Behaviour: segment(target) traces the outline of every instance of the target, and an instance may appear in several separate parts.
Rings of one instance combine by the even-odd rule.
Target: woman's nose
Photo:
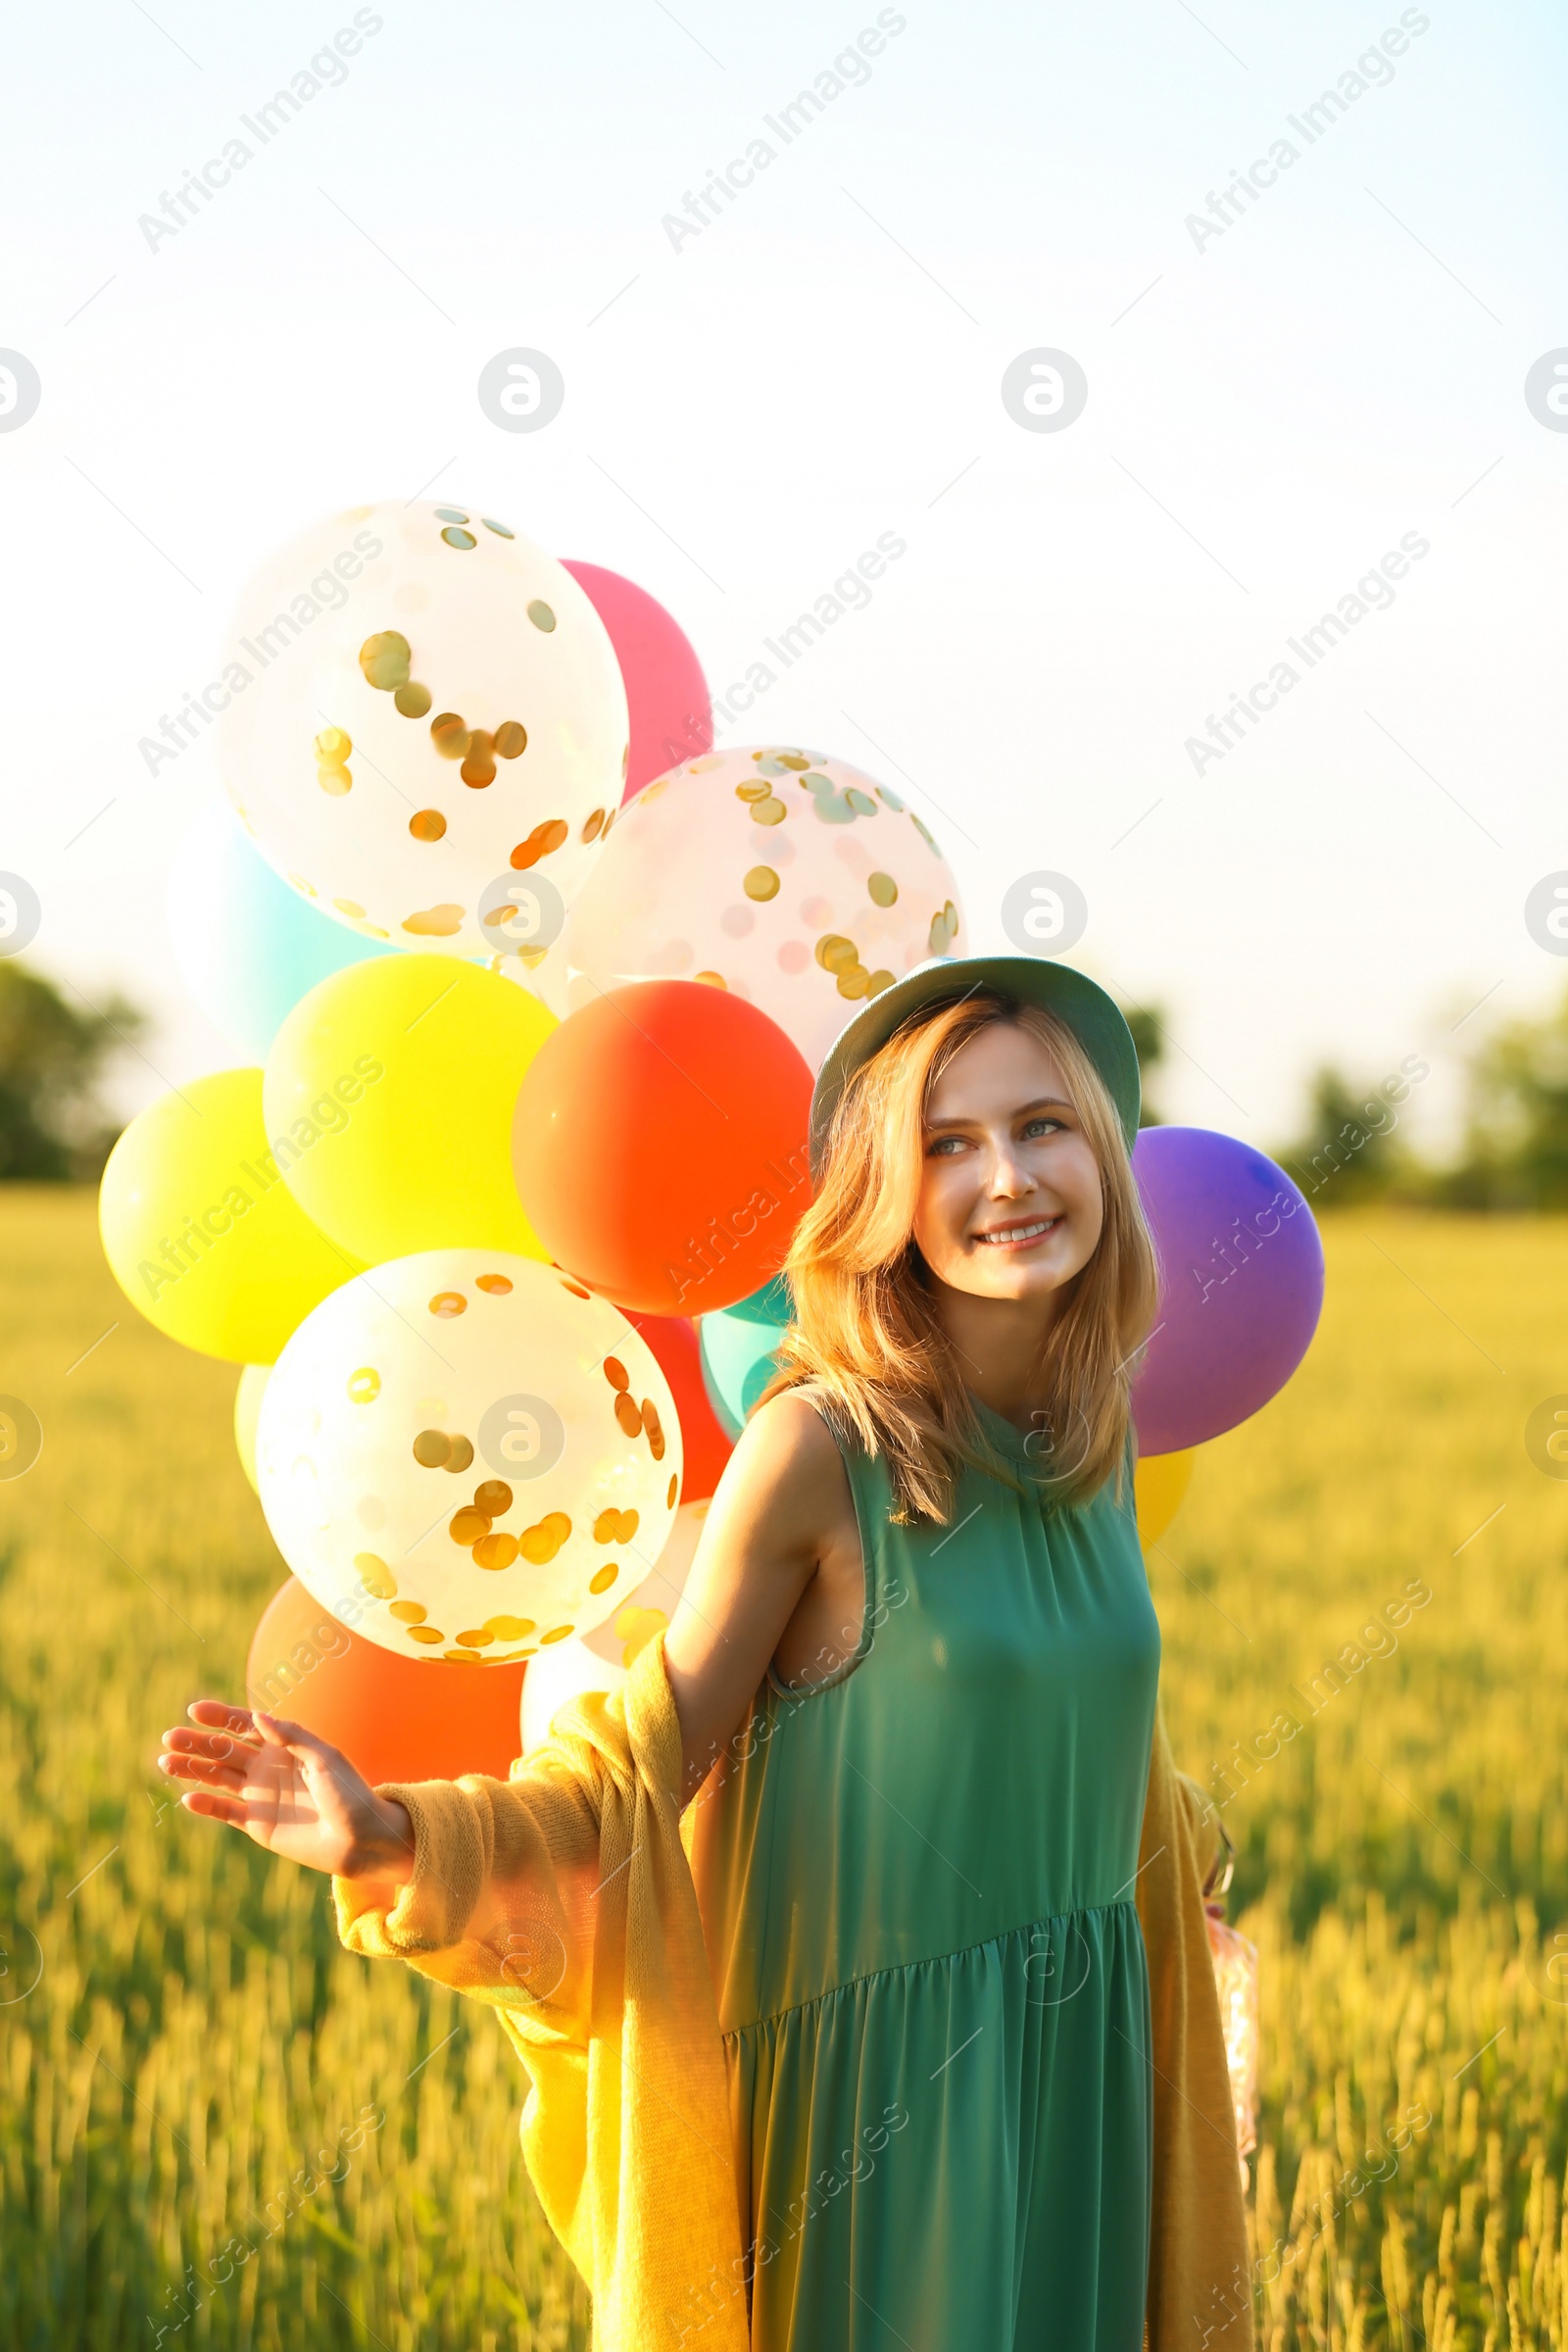
[[[1034,1178],[1010,1151],[998,1151],[994,1158],[988,1190],[991,1198],[998,1199],[1018,1199],[1034,1189]]]

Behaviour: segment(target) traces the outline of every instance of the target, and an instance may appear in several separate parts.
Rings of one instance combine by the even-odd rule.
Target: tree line
[[[1409,1143],[1400,1114],[1416,1079],[1408,1056],[1398,1076],[1362,1083],[1328,1061],[1318,1065],[1309,1082],[1307,1116],[1296,1137],[1269,1147],[1269,1155],[1293,1177],[1316,1213],[1377,1201],[1467,1211],[1527,1213],[1568,1209],[1568,994],[1567,990],[1556,1006],[1543,1015],[1515,1017],[1481,1035],[1464,1059],[1464,1114],[1457,1150],[1443,1163],[1421,1155]],[[1148,1090],[1165,1056],[1166,1025],[1159,1010],[1138,1009],[1127,1013]],[[1144,1124],[1160,1124],[1158,1110],[1146,1103]]]
[[[1568,998],[1543,1016],[1513,1018],[1480,1037],[1465,1059],[1465,1114],[1458,1151],[1443,1165],[1422,1157],[1408,1143],[1399,1112],[1413,1080],[1385,1079],[1363,1085],[1330,1062],[1319,1065],[1309,1081],[1307,1117],[1298,1136],[1268,1149],[1318,1212],[1379,1201],[1486,1212],[1568,1209]],[[103,1102],[104,1083],[147,1028],[146,1015],[117,993],[97,1004],[10,959],[0,962],[0,1181],[95,1181],[120,1129]],[[1158,1074],[1167,1059],[1167,1019],[1160,1007],[1125,1007],[1146,1086],[1143,1125],[1159,1124]]]

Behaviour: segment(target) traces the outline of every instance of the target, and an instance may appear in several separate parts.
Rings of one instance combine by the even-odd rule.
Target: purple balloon
[[[1317,1228],[1300,1189],[1263,1153],[1227,1135],[1196,1128],[1158,1125],[1138,1134],[1133,1168],[1161,1265],[1160,1302],[1152,1339],[1132,1394],[1141,1454],[1162,1454],[1202,1444],[1247,1420],[1282,1389],[1306,1352],[1320,1316],[1325,1266]]]

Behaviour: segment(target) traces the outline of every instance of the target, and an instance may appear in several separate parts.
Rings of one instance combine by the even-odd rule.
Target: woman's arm
[[[712,1501],[684,1593],[666,1638],[664,1656],[683,1735],[682,1801],[695,1794],[728,1738],[737,1729],[788,1624],[825,1554],[855,1532],[853,1503],[838,1449],[817,1413],[805,1400],[785,1394],[761,1409],[745,1429]],[[190,1813],[237,1828],[270,1850],[335,1877],[402,1886],[414,1875],[415,1843],[408,1808],[375,1792],[338,1749],[297,1724],[214,1699],[199,1699],[188,1709],[193,1723],[166,1731],[158,1766],[169,1779],[187,1784],[179,1801]]]
[[[858,1547],[852,1494],[838,1447],[815,1408],[788,1391],[761,1407],[747,1424],[715,1492],[681,1600],[665,1639],[665,1663],[683,1733],[682,1803],[694,1796],[724,1745],[740,1725],[787,1628],[825,1563]]]

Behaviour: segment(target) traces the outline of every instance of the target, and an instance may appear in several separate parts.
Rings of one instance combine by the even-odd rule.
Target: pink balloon
[[[630,715],[630,754],[622,801],[629,799],[655,777],[712,749],[713,729],[710,692],[694,648],[670,614],[649,593],[624,576],[590,563],[563,559],[564,565],[589,596],[609,633],[622,672]]]

